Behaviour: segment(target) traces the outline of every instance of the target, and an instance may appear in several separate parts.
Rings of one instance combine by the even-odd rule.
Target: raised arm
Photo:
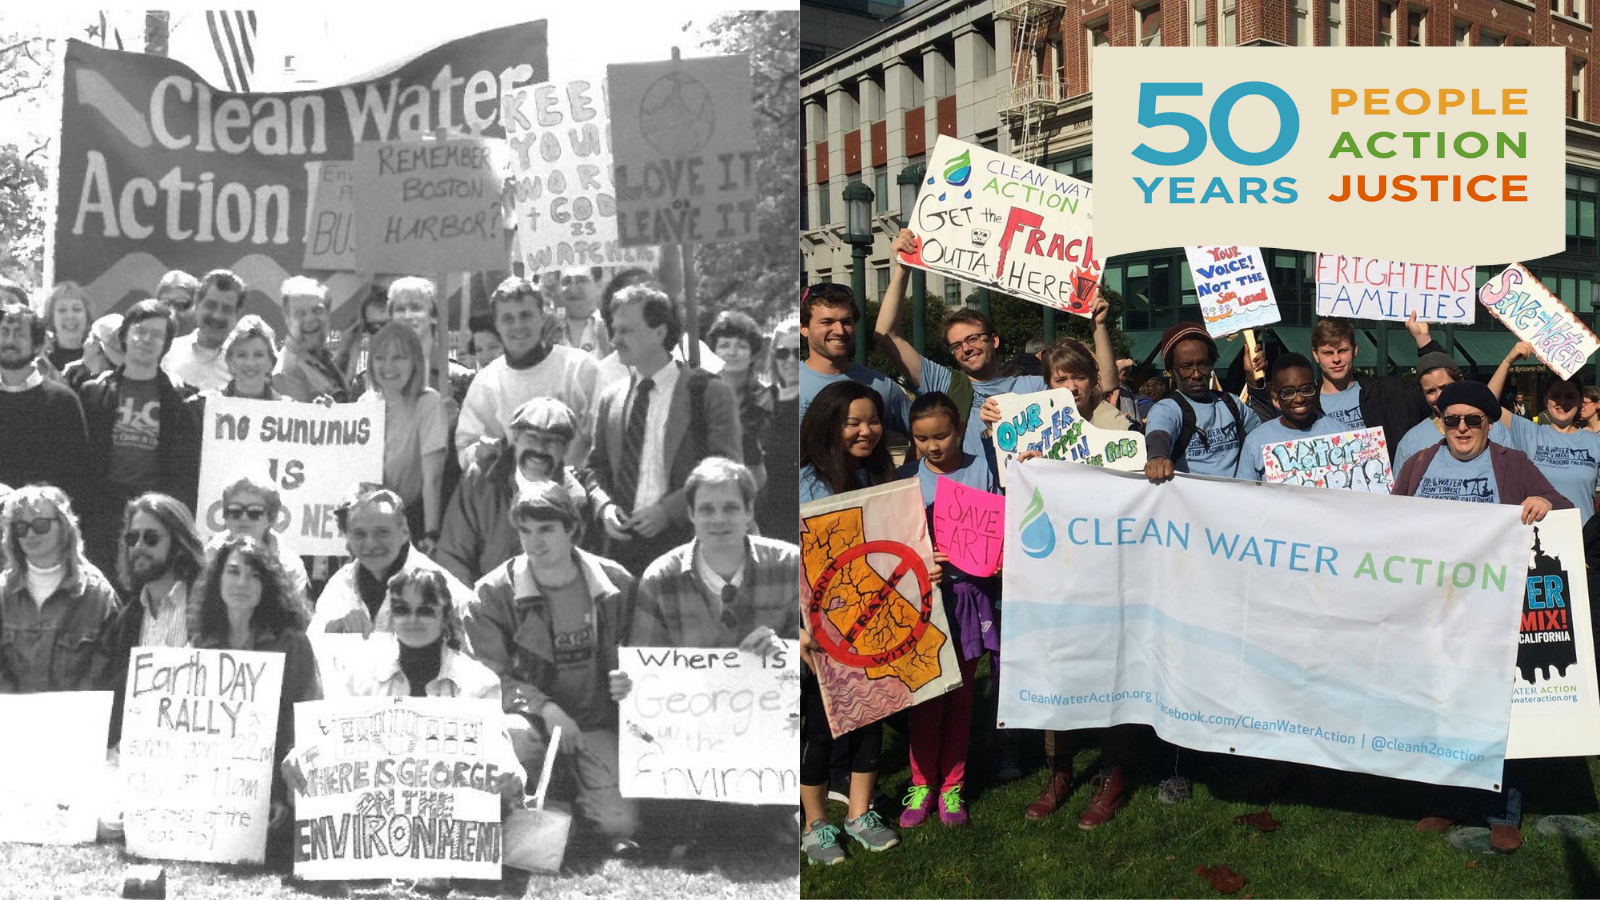
[[[1487,384],[1497,399],[1503,395],[1511,366],[1515,361],[1528,358],[1533,355],[1533,348],[1529,342],[1518,342],[1504,358]],[[1512,411],[1503,407],[1499,423],[1506,427],[1511,427],[1514,415]]]
[[[874,327],[873,337],[877,346],[897,368],[907,376],[913,388],[921,389],[921,356],[914,347],[898,333],[900,309],[907,282],[907,267],[900,259],[900,253],[915,253],[920,247],[920,239],[908,229],[901,229],[892,244],[892,256],[889,282]]]
[[[1093,290],[1091,296],[1091,305],[1093,317],[1093,351],[1097,366],[1098,376],[1102,392],[1108,396],[1118,390],[1120,386],[1108,324],[1109,314],[1109,302],[1100,296],[1098,284]]]

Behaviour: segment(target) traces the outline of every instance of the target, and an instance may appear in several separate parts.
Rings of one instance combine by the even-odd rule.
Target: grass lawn
[[[1414,833],[1412,826],[1427,810],[1429,786],[1332,772],[1333,800],[1318,804],[1300,783],[1265,804],[1259,790],[1272,767],[1266,762],[1182,751],[1182,768],[1194,782],[1193,800],[1167,807],[1156,800],[1156,784],[1172,772],[1172,756],[1156,748],[1153,737],[1136,741],[1136,759],[1128,769],[1132,796],[1113,821],[1095,831],[1081,831],[1076,822],[1092,795],[1087,780],[1097,769],[1098,750],[1089,735],[1080,735],[1073,795],[1044,822],[1025,822],[1023,812],[1045,783],[1041,735],[1018,732],[1026,778],[1010,784],[993,783],[991,735],[976,726],[965,792],[972,821],[963,829],[941,827],[936,818],[903,834],[900,847],[871,855],[852,843],[850,860],[837,866],[802,866],[801,893],[806,897],[1215,897],[1219,893],[1194,870],[1223,864],[1246,879],[1233,897],[1600,897],[1600,839],[1576,840],[1547,836],[1535,827],[1541,815],[1577,815],[1600,821],[1595,789],[1600,770],[1594,760],[1551,760],[1536,781],[1525,786],[1523,847],[1510,856],[1457,850],[1440,835]],[[891,797],[885,817],[893,827],[910,777],[903,734],[887,728],[879,787]],[[1265,834],[1233,820],[1266,805],[1282,826]],[[973,722],[994,722],[994,698],[979,696]],[[845,808],[829,803],[830,820],[840,825]],[[980,666],[980,692],[988,686]]]

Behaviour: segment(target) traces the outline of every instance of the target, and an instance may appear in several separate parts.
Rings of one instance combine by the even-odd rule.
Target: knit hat
[[[1169,371],[1173,369],[1172,355],[1175,348],[1181,341],[1188,339],[1199,339],[1209,347],[1209,356],[1214,359],[1218,354],[1215,341],[1202,325],[1190,322],[1184,322],[1171,327],[1162,334],[1158,349],[1165,366]]]
[[[1416,372],[1419,377],[1431,371],[1438,369],[1446,369],[1457,381],[1463,377],[1456,360],[1449,354],[1444,352],[1436,351],[1421,355],[1418,360],[1416,367]]]
[[[1456,405],[1467,405],[1480,410],[1492,423],[1500,418],[1502,408],[1494,394],[1487,385],[1475,381],[1461,380],[1445,386],[1441,391],[1437,399],[1436,406],[1442,413]]]

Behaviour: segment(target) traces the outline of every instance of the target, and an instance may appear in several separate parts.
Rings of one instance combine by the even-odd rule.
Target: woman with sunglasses
[[[1585,388],[1579,376],[1564,380],[1552,372],[1545,380],[1542,392],[1545,402],[1541,425],[1503,408],[1497,421],[1510,431],[1510,446],[1525,453],[1549,480],[1578,510],[1583,523],[1587,524],[1595,510],[1595,494],[1600,468],[1600,434],[1583,428],[1582,412],[1589,407],[1585,400]],[[1513,362],[1533,357],[1533,346],[1527,342],[1518,342],[1506,356],[1489,382],[1489,389],[1500,397]]]
[[[372,338],[367,372],[368,398],[382,399],[386,408],[383,483],[400,497],[406,508],[407,523],[419,549],[431,557],[437,544],[443,512],[442,482],[449,437],[445,410],[439,393],[427,385],[427,358],[417,332],[400,321],[391,321]]]
[[[224,488],[221,500],[221,522],[223,530],[214,535],[208,548],[213,550],[229,537],[250,536],[261,542],[275,553],[283,566],[298,599],[309,616],[310,581],[301,557],[285,553],[276,537],[275,528],[284,514],[280,493],[272,487],[264,486],[247,477],[240,479]]]
[[[0,693],[27,693],[47,691],[92,690],[104,688],[108,658],[103,635],[116,617],[118,602],[113,586],[84,555],[78,523],[66,494],[54,486],[36,484],[23,487],[8,495],[3,504],[3,524],[0,528],[0,560],[8,560],[0,584]]]
[[[771,351],[767,378],[772,407],[769,433],[764,449],[766,455],[767,483],[761,495],[756,514],[758,525],[763,535],[789,541],[796,540],[795,524],[798,518],[798,493],[788,486],[796,483],[798,476],[800,340],[800,324],[797,316],[792,316],[776,325],[770,340]]]

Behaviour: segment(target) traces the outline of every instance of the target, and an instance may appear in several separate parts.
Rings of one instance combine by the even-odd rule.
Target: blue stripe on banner
[[[230,91],[237,92],[238,89],[221,36],[218,31],[216,13],[208,10],[205,15],[213,43],[225,80]]]

